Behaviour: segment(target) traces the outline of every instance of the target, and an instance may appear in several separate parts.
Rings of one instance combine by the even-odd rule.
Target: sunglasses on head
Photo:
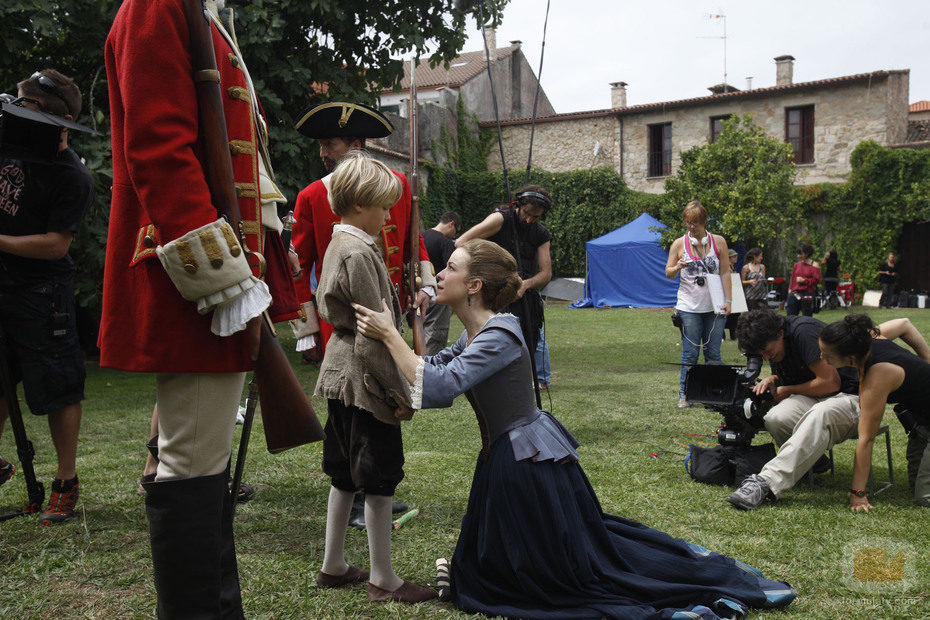
[[[36,71],[31,75],[30,80],[35,80],[39,87],[43,90],[59,98],[64,103],[69,115],[71,110],[70,105],[60,91],[58,87],[52,79],[38,71]]]
[[[35,105],[40,111],[44,111],[44,107],[40,101],[30,97],[16,97],[12,95],[4,93],[5,94],[0,94],[0,102],[11,105],[15,105],[21,107],[25,107],[24,104],[29,103]]]

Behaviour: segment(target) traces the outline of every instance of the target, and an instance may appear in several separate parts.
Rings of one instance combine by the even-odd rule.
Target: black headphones
[[[516,194],[515,198],[519,202],[526,198],[534,198],[540,200],[545,203],[547,209],[551,207],[552,201],[550,197],[538,192],[534,191],[525,191]]]

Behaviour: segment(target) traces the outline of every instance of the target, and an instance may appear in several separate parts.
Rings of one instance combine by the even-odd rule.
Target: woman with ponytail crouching
[[[897,403],[895,410],[909,436],[907,452],[909,482],[917,504],[930,507],[930,362],[930,346],[908,319],[896,319],[876,327],[867,315],[849,315],[843,320],[830,324],[821,331],[820,344],[823,359],[836,368],[851,366],[858,370],[860,378],[859,390],[860,416],[851,490],[851,507],[853,511],[868,511],[873,508],[864,491],[871,465],[874,441],[879,430],[887,403]],[[920,357],[889,340],[899,336],[919,353]]]
[[[478,418],[482,442],[460,535],[451,561],[449,599],[462,611],[498,616],[526,618],[669,618],[679,611],[696,618],[731,617],[745,613],[748,607],[786,606],[796,596],[789,584],[766,580],[758,571],[734,560],[625,519],[605,514],[578,461],[578,442],[553,416],[535,407],[530,359],[517,318],[496,312],[514,300],[521,284],[513,257],[491,241],[471,240],[458,247],[437,279],[437,303],[449,305],[466,327],[458,342],[433,356],[420,358],[411,351],[393,325],[390,314],[355,306],[358,332],[383,341],[411,386],[415,408],[449,407],[456,396],[465,392]]]

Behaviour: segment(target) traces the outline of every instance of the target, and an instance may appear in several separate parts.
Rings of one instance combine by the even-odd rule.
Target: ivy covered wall
[[[884,148],[871,140],[859,144],[851,156],[852,173],[846,183],[796,187],[776,216],[782,223],[765,249],[770,275],[788,275],[796,246],[802,242],[813,244],[818,259],[830,248],[839,251],[843,273],[850,273],[859,292],[877,287],[877,266],[889,251],[899,252],[898,241],[905,224],[930,220],[930,151]],[[585,242],[625,224],[644,211],[673,226],[678,222],[668,221],[683,206],[670,194],[658,195],[629,190],[611,167],[555,173],[533,170],[529,182],[548,188],[555,204],[544,222],[553,234],[552,253],[554,277],[583,277],[585,273]],[[442,213],[452,210],[459,212],[467,229],[480,221],[498,205],[507,201],[502,172],[467,171],[431,166],[429,188],[421,198],[423,226],[433,227]],[[523,183],[523,175],[511,175],[511,189],[514,193]],[[714,204],[707,204],[713,218]],[[731,243],[742,241],[728,238]]]
[[[827,249],[836,249],[839,254],[842,272],[851,274],[858,292],[878,288],[877,268],[890,251],[899,253],[898,241],[906,224],[930,221],[930,151],[885,148],[873,141],[866,141],[857,146],[850,158],[852,170],[848,182],[840,184],[824,184],[797,188],[796,193],[800,211],[801,228],[798,240],[811,242],[820,257]]]

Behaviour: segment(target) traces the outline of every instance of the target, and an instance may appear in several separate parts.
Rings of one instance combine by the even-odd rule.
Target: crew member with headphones
[[[685,381],[688,368],[697,363],[702,349],[705,363],[722,361],[720,352],[726,318],[731,308],[731,283],[727,244],[722,236],[709,233],[706,229],[708,214],[706,209],[698,200],[692,200],[685,207],[682,213],[683,222],[688,232],[672,244],[665,270],[666,277],[671,278],[680,275],[676,312],[679,317],[682,336],[682,353],[678,409],[690,406],[685,395]],[[715,306],[711,291],[719,277],[724,299]]]
[[[518,261],[523,282],[516,301],[500,311],[514,314],[519,318],[525,341],[530,352],[535,350],[544,318],[541,298],[538,291],[552,279],[550,248],[552,234],[541,222],[552,207],[552,200],[545,188],[535,185],[527,185],[517,191],[514,202],[497,208],[481,222],[461,235],[456,242],[456,247],[460,247],[469,240],[479,238],[491,240],[510,252]],[[522,299],[525,295],[528,303],[524,306]],[[519,257],[517,250],[519,244]]]

